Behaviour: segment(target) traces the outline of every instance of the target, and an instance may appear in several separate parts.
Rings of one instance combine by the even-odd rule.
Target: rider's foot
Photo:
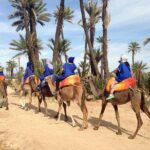
[[[110,100],[114,98],[114,96],[115,95],[111,94],[106,98],[106,100]]]

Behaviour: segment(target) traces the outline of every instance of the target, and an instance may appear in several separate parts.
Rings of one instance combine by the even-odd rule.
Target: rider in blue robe
[[[27,65],[23,79],[24,84],[25,82],[29,76],[33,75],[34,74],[33,71],[33,67],[31,62],[28,62]]]

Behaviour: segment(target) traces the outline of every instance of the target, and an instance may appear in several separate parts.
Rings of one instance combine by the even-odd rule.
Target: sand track
[[[19,99],[9,87],[9,96],[10,110],[6,111],[4,108],[0,109],[0,150],[51,150],[49,149],[58,150],[114,150],[150,150],[150,120],[143,112],[142,115],[143,125],[135,140],[129,140],[128,137],[131,133],[132,134],[136,127],[136,119],[135,115],[131,109],[130,103],[120,106],[119,109],[121,121],[121,125],[123,133],[120,137],[114,133],[117,131],[117,124],[115,119],[114,112],[113,108],[109,104],[104,115],[102,126],[98,131],[94,131],[93,128],[98,119],[97,119],[101,105],[101,101],[87,102],[87,104],[89,115],[88,122],[89,120],[89,128],[84,131],[77,131],[82,122],[82,114],[78,106],[74,102],[71,106],[73,114],[77,122],[77,127],[72,127],[69,121],[68,123],[63,121],[64,117],[63,115],[59,124],[56,124],[56,120],[52,117],[56,114],[57,108],[57,103],[55,100],[47,99],[49,112],[49,117],[44,117],[43,110],[42,108],[42,112],[38,114],[34,114],[37,107],[37,98],[33,98],[32,109],[29,111],[25,111],[19,108],[18,103]]]

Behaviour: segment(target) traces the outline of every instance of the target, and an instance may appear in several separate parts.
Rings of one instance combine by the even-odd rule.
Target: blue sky
[[[141,52],[136,55],[135,60],[143,60],[150,68],[150,44],[146,46],[143,46],[143,42],[145,38],[150,37],[150,0],[109,0],[109,12],[111,16],[111,19],[108,30],[109,45],[108,56],[109,65],[110,71],[118,65],[118,60],[121,54],[126,54],[129,58],[130,63],[131,61],[131,55],[127,53],[128,48],[128,44],[133,41],[138,42],[141,46]],[[0,8],[0,49],[1,59],[0,63],[4,66],[6,65],[5,62],[11,59],[16,53],[15,51],[11,51],[9,44],[13,39],[18,39],[18,34],[23,32],[16,33],[15,28],[11,27],[13,20],[8,20],[8,15],[13,12],[11,5],[8,0],[0,0],[1,3]],[[74,11],[74,15],[73,24],[65,23],[64,28],[64,33],[65,37],[71,41],[71,49],[68,53],[69,56],[75,56],[76,60],[75,63],[78,64],[83,58],[84,37],[83,30],[77,23],[81,18],[79,3],[79,0],[66,0],[66,6],[70,6]],[[52,58],[51,50],[47,47],[48,39],[53,38],[55,34],[56,26],[55,22],[53,17],[49,23],[46,23],[44,27],[37,26],[38,37],[42,40],[44,48],[41,54],[40,58]],[[42,0],[47,4],[47,8],[48,12],[52,14],[56,10],[56,6],[59,5],[59,0]],[[96,27],[96,36],[102,36],[102,25],[100,21]],[[27,61],[27,58],[21,56],[21,65],[24,67]],[[97,43],[95,47],[100,47]]]

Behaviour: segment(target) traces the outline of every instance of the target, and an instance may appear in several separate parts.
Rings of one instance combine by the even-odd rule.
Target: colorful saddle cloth
[[[127,79],[126,79],[119,83],[115,85],[115,91],[122,91],[126,90],[130,87],[134,87],[136,84],[136,79],[132,77],[131,77]],[[106,91],[109,92],[110,92],[112,83],[115,79],[113,76],[112,78],[110,78],[106,86]]]
[[[77,75],[72,75],[68,77],[63,80],[59,83],[59,88],[61,88],[65,86],[72,85],[80,83],[80,77]]]
[[[38,83],[39,85],[40,81],[35,75],[32,75],[28,77],[23,83],[24,84],[29,84],[29,78],[31,77],[35,77],[35,81],[37,85]]]
[[[4,81],[5,80],[5,76],[0,75],[0,81]]]

